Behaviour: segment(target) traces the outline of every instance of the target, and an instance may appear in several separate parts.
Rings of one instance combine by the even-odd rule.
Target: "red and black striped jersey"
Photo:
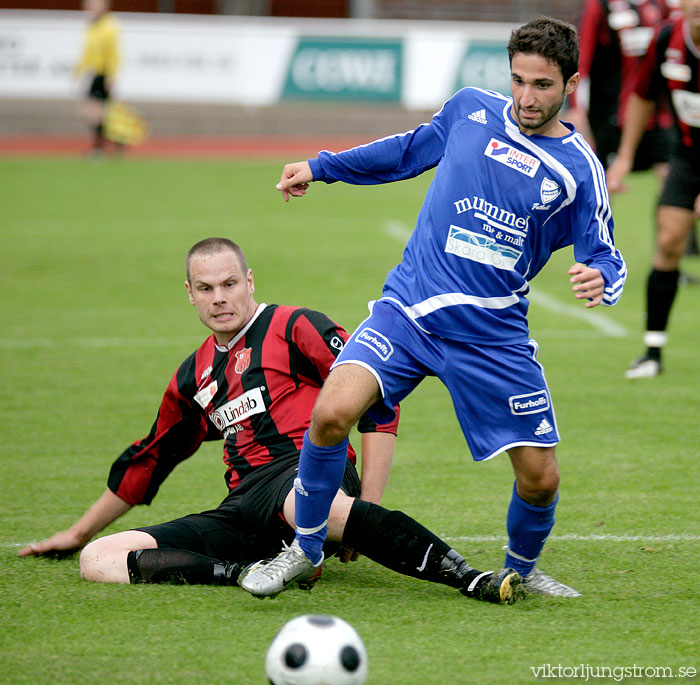
[[[589,117],[592,122],[603,120],[613,121],[622,127],[627,99],[633,90],[637,70],[641,59],[646,53],[655,31],[661,23],[678,13],[678,0],[585,0],[578,28],[580,54],[579,59],[579,71],[583,79],[590,79],[589,104]],[[672,125],[670,114],[665,106],[656,112],[658,126],[668,127]],[[571,106],[583,106],[578,101],[578,96],[575,92],[570,98]]]
[[[698,166],[700,158],[700,49],[692,40],[688,24],[682,17],[661,27],[650,46],[648,52],[638,71],[635,92],[643,99],[656,101],[665,94],[669,94],[675,122],[680,138],[679,152],[692,166]]]
[[[213,334],[180,365],[167,387],[155,422],[148,436],[134,443],[117,458],[111,470],[107,486],[129,504],[150,503],[162,483],[176,465],[193,454],[204,440],[224,439],[225,482],[233,490],[249,472],[279,457],[298,456],[316,398],[331,366],[348,337],[346,331],[321,313],[303,308],[260,304],[250,322],[224,347],[217,344]],[[364,417],[359,426],[361,432],[377,431],[396,433],[397,418],[391,423],[380,427]],[[354,463],[356,456],[351,446],[347,455]]]

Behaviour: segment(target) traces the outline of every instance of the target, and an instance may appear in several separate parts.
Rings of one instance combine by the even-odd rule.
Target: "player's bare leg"
[[[309,431],[309,437],[315,445],[330,446],[335,445],[345,439],[354,425],[366,410],[382,396],[375,376],[362,366],[348,362],[334,368],[325,382],[317,399],[312,415]]]
[[[554,524],[554,514],[557,502],[560,477],[554,447],[520,446],[508,450],[516,478],[508,511],[507,524],[509,539],[506,555],[505,566],[515,568],[525,579],[525,587],[531,593],[573,597],[578,596],[578,592],[547,576],[536,568],[537,559]]]
[[[520,497],[532,506],[546,507],[552,504],[556,499],[560,478],[554,447],[540,447],[527,445],[511,448],[508,452],[516,478],[517,490]]]
[[[85,580],[96,582],[112,582],[128,584],[130,581],[127,564],[127,557],[129,552],[134,550],[156,548],[158,547],[156,540],[150,535],[142,531],[130,530],[100,538],[88,544],[82,551],[80,555],[80,567],[81,577]]]
[[[670,206],[660,206],[657,213],[658,230],[656,248],[651,271],[647,283],[647,323],[644,339],[647,348],[645,354],[635,360],[626,373],[626,377],[633,379],[654,377],[663,371],[662,351],[667,342],[667,327],[671,311],[677,292],[679,280],[679,266],[693,229],[694,217],[692,210]]]
[[[104,101],[97,98],[87,97],[80,105],[79,110],[81,116],[91,128],[93,134],[92,155],[99,155],[102,151],[104,144],[104,133],[103,124],[105,112],[105,105]]]
[[[144,531],[131,530],[101,538],[87,545],[81,554],[81,575],[83,579],[96,582],[194,584],[237,585],[240,574],[250,563],[245,561],[231,562],[217,559],[185,549],[159,547],[156,538]]]

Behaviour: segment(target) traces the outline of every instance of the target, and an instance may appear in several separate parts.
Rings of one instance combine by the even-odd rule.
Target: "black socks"
[[[646,327],[647,333],[646,339],[648,348],[647,356],[658,360],[660,356],[660,349],[664,344],[655,344],[651,337],[655,333],[665,333],[671,309],[678,289],[679,271],[660,271],[652,268],[647,281],[647,323]],[[665,335],[657,336],[660,342],[665,340]]]
[[[445,542],[416,521],[400,511],[389,511],[381,506],[355,499],[346,523],[343,542],[374,561],[390,569],[405,575],[462,589],[481,573],[471,568],[462,557]]]
[[[165,548],[153,548],[131,551],[126,558],[131,583],[211,584],[222,585],[237,585],[238,576],[246,565],[245,563],[225,562],[185,550]]]

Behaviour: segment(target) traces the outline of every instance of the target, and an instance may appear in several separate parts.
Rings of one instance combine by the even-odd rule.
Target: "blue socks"
[[[304,436],[299,462],[298,477],[294,480],[295,496],[295,515],[296,537],[303,552],[316,564],[322,559],[322,549],[326,538],[328,518],[332,502],[340,487],[345,472],[348,449],[348,438],[337,445],[326,447],[317,446],[310,441],[307,432]]]
[[[509,537],[509,543],[505,561],[505,567],[511,567],[520,573],[524,577],[528,575],[534,567],[538,557],[555,523],[555,509],[559,498],[558,494],[553,503],[546,507],[539,507],[528,503],[518,495],[514,484],[512,496],[507,515],[507,529]]]

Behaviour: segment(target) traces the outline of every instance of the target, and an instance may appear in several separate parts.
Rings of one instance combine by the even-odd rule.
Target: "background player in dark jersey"
[[[679,0],[585,0],[578,27],[580,51],[579,70],[582,78],[578,88],[569,99],[570,107],[567,117],[590,142],[604,167],[609,166],[619,145],[621,129],[628,98],[633,90],[636,72],[652,38],[655,28],[669,17]],[[673,138],[672,116],[665,102],[659,102],[637,151],[634,168],[638,170],[651,168],[667,162]]]
[[[639,70],[634,93],[630,96],[618,155],[607,173],[609,190],[621,191],[623,179],[632,168],[635,152],[657,101],[661,98],[670,97],[678,139],[671,156],[670,171],[658,203],[656,248],[647,283],[646,331],[644,337],[646,351],[626,372],[627,378],[644,378],[657,376],[662,370],[661,352],[667,341],[666,331],[679,280],[679,264],[693,229],[695,219],[700,213],[700,0],[681,0],[682,16],[661,28],[652,42]]]
[[[200,319],[213,333],[176,371],[165,393],[150,435],[130,446],[113,464],[105,492],[74,526],[19,551],[20,556],[71,551],[79,548],[133,505],[150,502],[166,477],[178,463],[193,454],[204,440],[223,438],[228,495],[217,508],[163,524],[105,536],[87,545],[80,554],[81,576],[97,582],[185,582],[235,585],[250,561],[276,554],[280,544],[293,538],[294,490],[301,441],[310,421],[311,409],[332,364],[348,337],[344,330],[321,313],[301,308],[255,303],[253,275],[240,248],[229,240],[216,238],[197,243],[188,253],[186,286],[191,304],[196,306]],[[397,419],[383,428],[366,419],[359,427],[363,435],[363,480],[358,479],[353,449],[348,448],[344,479],[332,507],[329,538],[401,573],[459,588],[463,594],[488,601],[511,603],[523,595],[519,575],[511,569],[483,573],[472,569],[454,549],[405,514],[379,506],[393,454]],[[310,586],[316,575],[303,579]]]

